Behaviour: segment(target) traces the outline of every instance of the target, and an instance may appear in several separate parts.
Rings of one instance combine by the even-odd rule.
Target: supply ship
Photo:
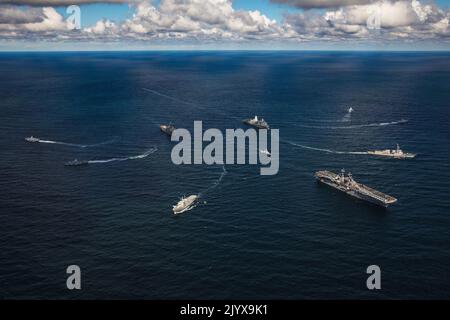
[[[350,173],[345,177],[345,171],[343,168],[340,175],[334,173],[329,171],[319,171],[315,173],[315,176],[319,182],[323,183],[347,194],[351,196],[365,201],[373,203],[380,206],[386,207],[397,202],[397,199],[393,197],[371,188],[363,184],[361,184],[355,181]]]
[[[173,210],[174,214],[180,214],[191,209],[192,209],[199,197],[198,195],[192,195],[188,197],[182,197],[178,203],[176,204],[178,205],[173,206]]]

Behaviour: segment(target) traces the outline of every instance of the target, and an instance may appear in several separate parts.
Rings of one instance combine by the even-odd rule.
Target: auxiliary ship
[[[380,206],[386,207],[397,202],[397,199],[393,197],[371,188],[363,184],[361,184],[355,181],[350,173],[345,177],[345,171],[343,168],[340,175],[334,173],[329,171],[319,171],[315,173],[315,176],[319,182],[323,183],[347,194],[351,196],[365,201],[373,203]]]
[[[192,195],[188,197],[182,197],[178,203],[176,204],[178,205],[173,206],[173,211],[175,215],[180,214],[193,208],[199,197],[198,195]]]

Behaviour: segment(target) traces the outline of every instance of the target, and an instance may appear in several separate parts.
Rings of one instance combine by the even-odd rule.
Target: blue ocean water
[[[450,184],[450,53],[258,52],[106,52],[100,53],[0,53],[0,143],[2,150],[0,161],[0,298],[102,298],[193,299],[414,298],[448,298],[450,290]],[[169,158],[173,144],[159,131],[158,124],[169,123],[192,130],[194,120],[203,120],[204,128],[245,128],[240,119],[261,115],[280,132],[280,170],[277,176],[259,176],[259,166],[227,166],[225,176],[221,166],[175,166]],[[352,172],[356,180],[399,198],[398,203],[386,210],[356,200],[314,182],[313,172],[323,169],[338,171],[343,167]],[[407,152],[419,153],[415,160],[402,161],[377,158],[351,152],[395,147],[396,142]],[[170,211],[180,196],[208,190],[199,206],[178,217]],[[75,263],[82,269],[82,291],[66,290],[66,267]],[[382,291],[371,291],[366,289],[366,267],[375,264],[382,269]],[[63,163],[74,159],[98,161],[82,167],[65,167]],[[52,143],[27,143],[23,139],[31,135]],[[350,106],[355,110],[350,117],[347,112]]]

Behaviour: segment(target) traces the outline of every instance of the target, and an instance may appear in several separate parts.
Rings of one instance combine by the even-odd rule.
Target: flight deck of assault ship
[[[397,202],[397,199],[393,197],[356,182],[350,173],[345,177],[345,171],[343,168],[340,175],[334,173],[329,171],[320,171],[316,172],[315,176],[318,180],[318,181],[334,188],[356,198],[376,204],[381,206],[386,207]]]

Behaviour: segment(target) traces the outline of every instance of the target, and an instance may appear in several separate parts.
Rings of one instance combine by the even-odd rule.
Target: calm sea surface
[[[363,298],[450,298],[450,53],[217,52],[133,53],[0,53],[0,298],[193,298],[236,299]],[[280,130],[280,170],[277,176],[259,176],[259,166],[226,166],[226,175],[221,166],[174,166],[169,155],[174,144],[158,130],[161,122],[192,130],[194,120],[203,120],[204,128],[245,128],[240,119],[262,115],[272,127]],[[356,180],[398,198],[398,203],[386,210],[359,201],[314,182],[314,171],[325,169],[337,172],[343,167],[352,172]],[[403,161],[377,158],[352,152],[393,148],[397,142],[407,152],[419,153],[416,159]],[[206,192],[200,205],[180,216],[173,216],[171,209],[181,196]],[[366,266],[378,264],[382,271],[382,290],[377,292],[366,290]],[[82,269],[82,291],[66,290],[66,267],[75,263]],[[93,161],[87,166],[65,167],[63,163],[75,159]],[[41,139],[40,144],[23,141],[29,135]],[[350,116],[346,112],[350,106],[356,111]]]

